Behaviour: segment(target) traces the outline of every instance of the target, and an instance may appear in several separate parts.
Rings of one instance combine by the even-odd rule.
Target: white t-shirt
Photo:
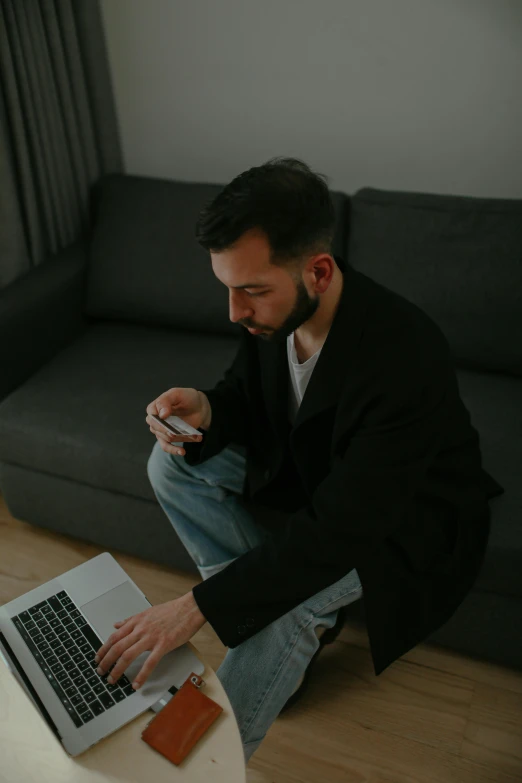
[[[320,349],[307,360],[303,363],[299,363],[295,347],[294,336],[294,331],[287,337],[287,348],[290,376],[290,390],[288,402],[288,413],[290,421],[293,424],[315,365],[319,357],[322,348]]]

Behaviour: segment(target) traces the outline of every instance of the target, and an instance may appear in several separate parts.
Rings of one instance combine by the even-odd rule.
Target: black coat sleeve
[[[407,351],[396,351],[380,364],[369,379],[364,414],[355,431],[338,440],[345,446],[332,461],[329,472],[314,490],[311,502],[291,516],[267,541],[242,555],[220,572],[193,587],[193,593],[198,606],[225,646],[234,648],[304,601],[337,581],[372,557],[377,549],[384,545],[386,537],[400,526],[416,491],[422,483],[426,472],[438,451],[447,431],[448,368],[445,362],[418,360]],[[348,404],[341,398],[337,413],[341,424],[349,419]],[[317,454],[317,461],[324,460],[325,454]]]
[[[255,349],[246,330],[242,328],[237,353],[231,366],[226,370],[222,379],[211,389],[197,389],[207,395],[212,411],[211,424],[208,430],[198,429],[203,435],[202,441],[198,443],[185,442],[183,447],[186,451],[185,460],[191,466],[198,465],[216,455],[232,442],[246,446],[250,439],[251,425],[251,407],[247,391],[247,381],[249,368],[254,358],[253,353]]]

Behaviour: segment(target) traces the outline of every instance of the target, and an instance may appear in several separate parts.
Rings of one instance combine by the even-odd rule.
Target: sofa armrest
[[[20,385],[73,339],[86,327],[89,321],[82,313],[85,277],[88,253],[88,239],[82,238],[31,270],[0,291],[0,401]]]

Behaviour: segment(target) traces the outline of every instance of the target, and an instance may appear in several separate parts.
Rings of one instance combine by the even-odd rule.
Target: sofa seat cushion
[[[85,484],[150,500],[155,498],[146,470],[148,460],[156,439],[145,420],[147,405],[162,393],[175,386],[201,388],[212,388],[222,376],[224,368],[231,364],[237,351],[238,338],[233,338],[134,325],[101,322],[94,325],[0,403],[0,461],[22,466]]]
[[[505,488],[505,493],[490,500],[491,516],[491,533],[483,567],[476,584],[477,589],[522,598],[522,491],[521,475],[522,457],[522,380],[497,373],[489,373],[458,369],[457,375],[461,397],[470,414],[472,424],[479,433],[484,468]]]

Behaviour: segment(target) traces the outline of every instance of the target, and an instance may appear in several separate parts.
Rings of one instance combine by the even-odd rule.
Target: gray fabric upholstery
[[[84,240],[73,244],[45,263],[34,268],[30,273],[18,278],[15,282],[0,291],[0,353],[1,361],[0,384],[0,401],[18,387],[68,343],[73,342],[77,335],[87,327],[87,320],[82,313],[88,243]]]
[[[172,326],[183,330],[234,335],[237,327],[228,319],[228,290],[213,274],[209,256],[197,243],[194,236],[194,227],[200,209],[223,189],[221,185],[182,182],[115,174],[106,176],[98,182],[93,194],[94,221],[87,286],[86,311],[92,317],[153,325]],[[347,199],[344,193],[331,192],[337,216],[334,253],[341,253],[345,245],[345,216]]]
[[[132,495],[104,489],[51,474],[12,464],[0,463],[0,479],[5,501],[15,517],[70,537],[101,546],[112,551],[124,553],[199,575],[194,562],[170,524],[157,500],[146,500]]]
[[[468,369],[500,371],[522,376],[522,200],[467,197],[388,191],[363,187],[350,199],[350,226],[346,257],[355,268],[416,304],[435,320],[446,336],[458,366]]]
[[[479,433],[484,468],[494,474],[505,489],[505,493],[491,500],[491,530],[487,557],[476,584],[477,589],[522,598],[522,580],[520,576],[522,564],[522,486],[521,482],[522,450],[522,379],[509,378],[500,374],[457,370],[458,383],[463,401],[470,414],[472,423]]]
[[[156,439],[145,422],[147,405],[162,392],[174,386],[209,388],[216,384],[237,351],[238,338],[171,330],[130,324],[99,322],[42,368],[23,386],[0,405],[0,460],[103,489],[152,500],[154,496],[146,471],[146,463]]]

